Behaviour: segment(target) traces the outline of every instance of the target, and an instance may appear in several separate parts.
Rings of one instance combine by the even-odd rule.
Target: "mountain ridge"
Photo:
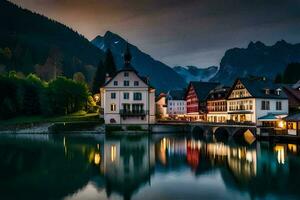
[[[179,75],[170,67],[162,62],[155,59],[148,54],[144,53],[136,46],[129,43],[129,47],[132,55],[132,65],[140,74],[144,76],[148,76],[152,85],[158,89],[158,91],[166,91],[170,89],[177,88],[182,88],[186,86],[184,79]],[[97,35],[91,42],[97,47],[103,51],[105,51],[109,48],[112,52],[118,69],[123,68],[123,55],[127,42],[127,41],[117,34],[110,31],[107,31],[103,36]]]
[[[277,74],[283,71],[288,64],[294,62],[300,62],[300,43],[292,44],[289,43],[284,40],[280,40],[272,45],[265,45],[262,41],[250,42],[246,48],[239,48],[235,47],[227,50],[221,60],[219,70],[215,77],[210,80],[215,81],[219,81],[225,84],[231,84],[236,78],[240,77],[244,77],[252,75],[257,76],[264,76],[270,79],[274,79]]]

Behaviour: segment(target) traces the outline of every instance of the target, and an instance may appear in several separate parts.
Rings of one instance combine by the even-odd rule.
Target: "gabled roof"
[[[183,90],[170,90],[168,93],[168,97],[172,100],[184,100],[185,98],[185,90],[181,89]]]
[[[123,68],[123,69],[117,71],[113,77],[102,86],[103,87],[104,87],[110,83],[118,74],[122,72],[127,72],[125,71],[129,72],[133,72],[139,77],[141,81],[145,83],[148,87],[155,88],[151,86],[148,81],[147,77],[140,76],[136,70],[132,69],[127,69]]]
[[[286,121],[300,121],[300,113],[296,113],[298,114],[291,115],[285,118]]]
[[[293,88],[287,85],[285,87],[284,85],[285,92],[286,92],[291,95],[299,101],[300,101],[300,90],[296,89]]]
[[[195,81],[191,81],[189,84],[188,88],[190,88],[192,85],[196,93],[197,97],[199,101],[205,101],[210,91],[217,87],[221,83],[213,82],[209,82]]]
[[[156,101],[158,101],[162,98],[168,96],[166,94],[162,93],[161,93],[156,97]]]
[[[273,83],[272,81],[268,80],[252,78],[240,78],[236,80],[231,89],[228,95],[231,93],[238,81],[240,81],[248,91],[254,99],[255,98],[275,99],[287,99],[287,96],[282,90],[278,96],[275,92],[275,90],[283,88],[281,87],[283,86]],[[266,89],[270,89],[270,93],[268,94],[266,93]]]
[[[292,88],[297,89],[299,89],[300,87],[300,79],[298,82],[297,80],[297,84],[296,82],[292,87]]]
[[[110,83],[119,73],[124,72],[132,72],[136,74],[140,79],[143,82],[149,87],[154,89],[155,88],[150,85],[147,77],[144,77],[140,76],[133,66],[131,64],[131,59],[132,57],[130,51],[129,45],[127,42],[126,49],[124,55],[124,65],[122,69],[118,70],[110,80],[105,83],[102,87],[104,87]]]
[[[220,85],[218,86],[209,92],[208,97],[207,95],[207,100],[219,100],[224,99],[226,98],[228,93],[230,89],[230,87],[227,87],[225,86]]]

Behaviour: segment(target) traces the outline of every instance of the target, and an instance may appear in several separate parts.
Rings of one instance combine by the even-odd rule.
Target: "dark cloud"
[[[268,44],[271,44],[280,39],[284,39],[290,42],[300,42],[300,0],[189,0],[81,0],[13,0],[13,2],[40,13],[55,19],[77,30],[89,39],[93,39],[98,34],[102,35],[108,30],[118,33],[154,57],[170,65],[195,65],[203,67],[209,65],[218,65],[219,62],[226,49],[237,46],[244,47],[251,41],[260,40]]]

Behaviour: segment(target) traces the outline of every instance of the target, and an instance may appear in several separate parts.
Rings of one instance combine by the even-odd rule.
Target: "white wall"
[[[167,103],[168,108],[167,110],[168,114],[172,115],[181,114],[186,114],[187,110],[186,105],[186,101],[182,100],[168,100],[168,105]]]
[[[110,120],[113,118],[116,122],[116,124],[147,124],[148,122],[153,123],[155,122],[155,89],[149,93],[149,89],[147,85],[133,72],[128,72],[130,76],[126,77],[124,76],[124,72],[120,72],[117,76],[113,78],[113,80],[109,82],[109,84],[102,88],[103,102],[101,100],[101,104],[104,109],[104,119],[106,124],[110,124]],[[123,103],[130,104],[132,110],[132,104],[144,104],[144,111],[149,111],[150,117],[147,116],[142,119],[142,117],[126,117],[126,119],[121,119],[120,114],[120,110],[123,109]],[[142,94],[142,100],[135,100],[133,99],[135,91]],[[111,104],[116,104],[116,111],[111,111]],[[123,86],[124,80],[129,80],[129,86]],[[129,93],[129,99],[124,99],[123,94],[125,93]],[[111,98],[111,93],[116,93],[116,98],[114,99]],[[139,81],[139,86],[134,86],[134,81]],[[119,81],[117,86],[114,85],[114,81]]]
[[[258,122],[258,118],[259,118],[266,115],[270,113],[274,113],[274,114],[278,113],[279,114],[283,113],[288,114],[288,100],[286,99],[256,99],[255,103],[256,113],[256,122]],[[270,109],[268,110],[261,110],[261,107],[262,101],[269,101],[270,103]],[[276,103],[277,101],[281,101],[282,103],[282,110],[276,110]]]

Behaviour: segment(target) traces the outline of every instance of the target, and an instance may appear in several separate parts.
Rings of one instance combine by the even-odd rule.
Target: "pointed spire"
[[[131,55],[129,47],[129,43],[127,41],[126,45],[126,49],[124,55],[124,61],[125,65],[129,65],[131,61],[132,56]]]

